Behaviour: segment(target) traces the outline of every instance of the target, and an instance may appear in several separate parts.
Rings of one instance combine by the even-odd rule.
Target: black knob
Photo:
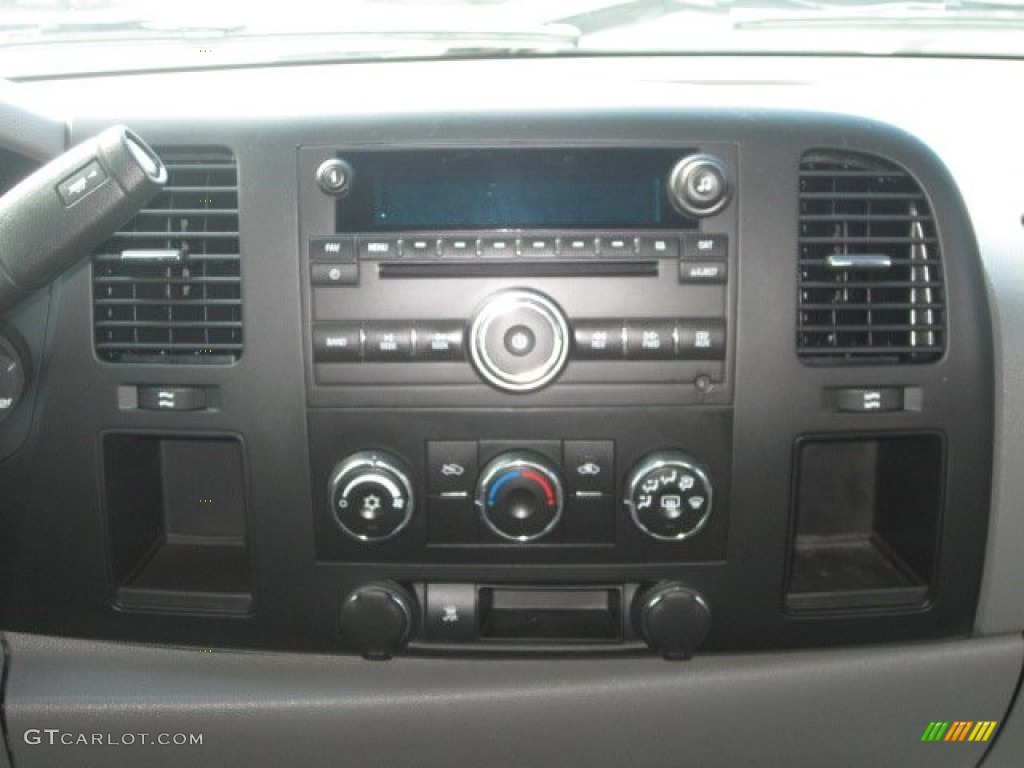
[[[480,476],[476,492],[476,502],[485,524],[497,535],[510,541],[527,542],[542,538],[555,529],[562,514],[564,498],[562,484],[556,468],[543,456],[528,451],[515,451],[500,455],[487,464]]]
[[[383,542],[396,536],[408,526],[414,512],[414,499],[408,471],[400,459],[384,452],[361,452],[348,457],[336,466],[329,477],[328,490],[331,509],[336,523],[348,535],[365,542]]]
[[[672,203],[682,213],[700,217],[709,216],[722,210],[731,198],[731,188],[728,172],[723,162],[712,155],[698,154],[681,159],[670,173],[668,191]]]
[[[418,609],[415,597],[406,589],[391,580],[369,583],[356,589],[345,598],[341,608],[340,623],[343,640],[349,649],[371,659],[386,659],[405,648],[418,622]]]
[[[351,166],[345,161],[338,158],[333,158],[325,161],[319,166],[316,172],[316,180],[322,191],[327,194],[339,198],[347,195],[351,188],[354,177],[354,173]]]
[[[688,659],[707,637],[711,626],[711,614],[709,606],[701,594],[676,582],[663,582],[637,595],[633,604],[633,615],[636,628],[651,649],[660,653],[667,659]]]
[[[694,535],[704,527],[710,517],[712,506],[712,486],[707,470],[695,459],[680,451],[663,451],[649,455],[635,465],[627,477],[625,503],[636,526],[647,535],[663,541],[679,541]]]

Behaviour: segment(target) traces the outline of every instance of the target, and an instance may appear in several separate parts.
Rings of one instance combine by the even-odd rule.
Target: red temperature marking
[[[556,503],[554,490],[547,479],[532,470],[522,470],[521,476],[538,484],[543,489],[546,501],[549,506],[555,506]]]

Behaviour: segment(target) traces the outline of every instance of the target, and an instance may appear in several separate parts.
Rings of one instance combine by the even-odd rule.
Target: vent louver
[[[799,322],[797,341],[799,356],[809,364],[926,363],[942,357],[945,340],[945,297],[942,266],[935,224],[928,201],[915,180],[905,171],[887,161],[857,153],[820,151],[805,154],[800,165],[799,273]]]
[[[221,148],[157,149],[168,169],[169,179],[162,193],[95,252],[93,259],[93,285],[95,348],[100,359],[110,362],[203,363],[230,363],[242,356],[242,322],[237,167],[232,153]]]

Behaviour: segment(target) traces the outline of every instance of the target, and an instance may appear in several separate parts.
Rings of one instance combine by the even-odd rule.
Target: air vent
[[[232,153],[220,148],[176,149],[158,150],[170,173],[165,189],[94,254],[93,277],[95,344],[99,358],[109,362],[172,363],[229,363],[241,357],[243,336],[241,297],[237,167]]]
[[[920,187],[908,173],[887,161],[858,153],[821,151],[804,155],[800,167],[799,278],[799,324],[797,338],[799,356],[809,364],[926,363],[942,357],[945,339],[945,295],[939,245],[931,209]]]

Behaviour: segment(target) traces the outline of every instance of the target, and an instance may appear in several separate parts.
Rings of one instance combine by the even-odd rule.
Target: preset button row
[[[314,358],[318,362],[394,361],[399,362],[422,361],[432,362],[464,359],[464,325],[457,321],[418,321],[414,323],[395,322],[339,324],[315,327],[313,333]]]
[[[692,319],[628,319],[620,321],[596,320],[583,320],[574,323],[574,356],[581,359],[602,360],[718,360],[725,357],[726,327],[722,318],[696,318]]]

